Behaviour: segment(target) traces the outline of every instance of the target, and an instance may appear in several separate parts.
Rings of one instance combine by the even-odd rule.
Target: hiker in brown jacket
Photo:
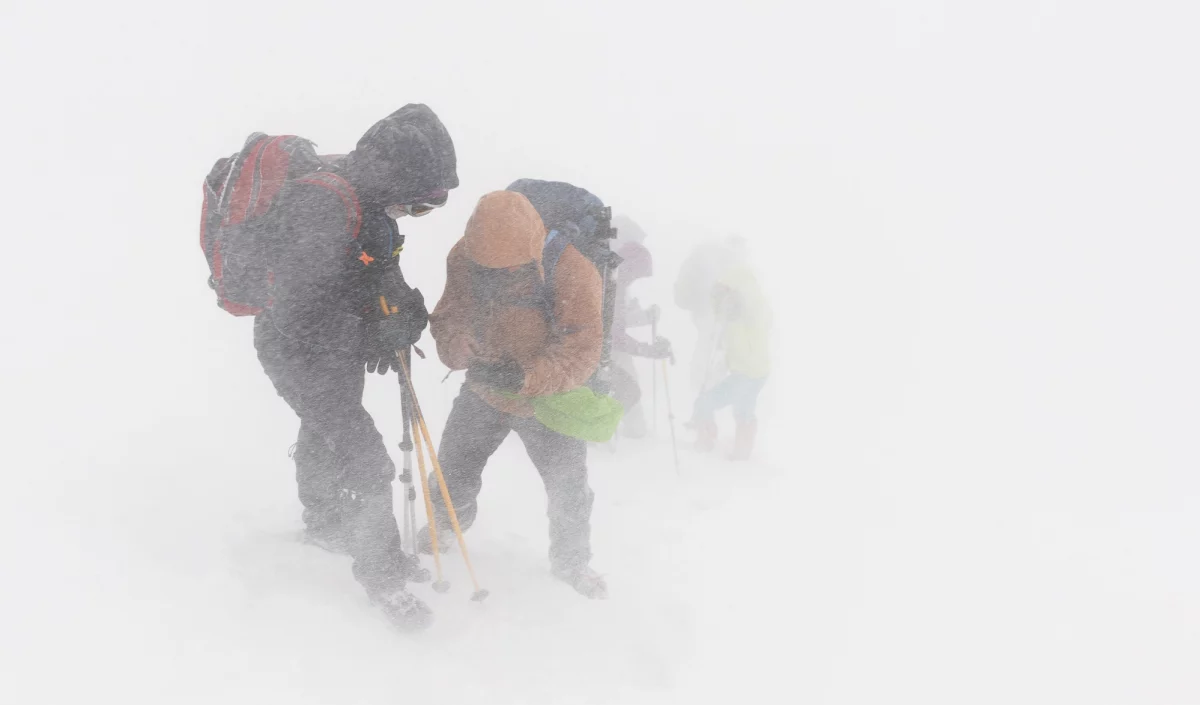
[[[550,524],[550,556],[553,574],[590,598],[606,597],[604,579],[590,569],[590,517],[593,495],[587,483],[586,442],[551,430],[535,419],[531,397],[567,392],[586,383],[599,365],[603,335],[601,278],[595,266],[571,244],[564,249],[554,269],[554,281],[543,283],[542,250],[548,234],[540,216],[524,195],[510,191],[495,191],[482,197],[469,221],[464,235],[448,254],[446,288],[429,321],[440,359],[452,370],[467,370],[466,380],[448,418],[438,452],[447,486],[463,530],[475,521],[484,465],[511,430],[519,435],[546,486]],[[432,491],[439,529],[451,530],[439,492]],[[428,530],[424,530],[422,548],[429,551]]]

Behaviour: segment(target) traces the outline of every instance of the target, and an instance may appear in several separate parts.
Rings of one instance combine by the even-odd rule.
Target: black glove
[[[657,336],[652,344],[642,344],[640,352],[642,356],[657,359],[663,359],[673,357],[670,341],[662,336]]]
[[[396,356],[396,348],[391,348],[380,330],[381,322],[373,322],[368,324],[367,335],[366,372],[377,372],[382,375],[386,374],[390,369],[400,370],[400,366]]]
[[[419,340],[428,322],[428,314],[421,291],[411,288],[398,303],[395,297],[386,297],[387,304],[392,308],[393,312],[379,320],[379,336],[395,350],[412,345]]]
[[[468,368],[466,376],[467,381],[480,383],[501,391],[516,393],[525,385],[525,373],[521,366],[510,358],[498,363],[477,362]]]
[[[368,335],[367,371],[385,374],[391,369],[399,369],[395,354],[397,350],[410,346],[418,341],[428,321],[428,314],[421,292],[406,285],[397,268],[384,274],[381,288],[380,317],[369,326]],[[383,315],[383,309],[386,305],[388,315]]]

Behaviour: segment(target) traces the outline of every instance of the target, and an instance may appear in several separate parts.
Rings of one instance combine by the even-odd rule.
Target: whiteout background
[[[0,12],[3,89],[3,261],[4,487],[0,494],[0,700],[7,702],[709,702],[1049,702],[1179,703],[1200,701],[1200,336],[1198,328],[1200,109],[1195,90],[1197,9],[1183,3],[1023,2],[854,2],[835,3],[87,3],[5,4]],[[737,468],[684,451],[684,475],[674,476],[663,423],[657,440],[593,453],[597,558],[615,593],[608,603],[585,603],[545,575],[541,486],[514,442],[492,463],[472,546],[493,598],[470,606],[458,557],[449,560],[455,593],[428,597],[440,621],[421,637],[396,637],[367,607],[344,561],[294,543],[298,514],[286,452],[297,423],[256,365],[249,324],[213,307],[196,235],[201,176],[253,130],[307,135],[328,152],[346,151],[372,122],[410,100],[429,103],[448,125],[458,148],[462,185],[442,212],[410,224],[404,270],[434,300],[442,288],[443,260],[479,195],[523,176],[575,180],[639,221],[650,234],[659,278],[644,295],[666,304],[680,261],[700,236],[746,235],[776,305],[775,370],[765,402],[760,462]],[[429,361],[417,373],[436,436],[456,385]],[[391,444],[398,426],[394,377],[370,383],[366,400]],[[687,347],[687,319],[668,305],[666,332]],[[690,401],[677,366],[673,392],[681,417]]]

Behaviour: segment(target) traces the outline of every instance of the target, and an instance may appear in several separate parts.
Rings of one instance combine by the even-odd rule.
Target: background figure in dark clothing
[[[447,257],[447,287],[430,320],[440,359],[452,370],[467,369],[467,378],[448,419],[439,452],[448,491],[464,530],[474,522],[485,463],[511,430],[518,433],[546,486],[550,527],[552,573],[591,599],[608,595],[603,578],[590,569],[590,516],[593,496],[587,482],[586,443],[549,429],[534,417],[532,398],[573,390],[585,384],[599,365],[603,334],[601,277],[595,266],[571,244],[564,249],[553,272],[553,330],[545,309],[533,300],[543,278],[542,251],[547,232],[537,211],[523,194],[500,190],[483,196],[467,225],[466,232]],[[438,531],[450,531],[447,514],[438,491],[433,493]],[[422,533],[422,550],[429,550],[428,527]]]
[[[392,482],[396,473],[381,436],[362,404],[364,369],[385,373],[395,365],[395,351],[418,340],[428,316],[421,293],[405,284],[397,259],[402,239],[393,219],[405,215],[422,215],[446,202],[448,190],[458,186],[453,142],[435,114],[424,105],[408,105],[373,126],[360,140],[355,150],[325,171],[355,191],[361,211],[356,250],[354,230],[355,209],[336,191],[304,178],[287,184],[268,216],[279,219],[274,229],[285,242],[276,243],[274,303],[255,320],[255,343],[261,363],[278,392],[302,420],[294,457],[307,537],[313,543],[352,555],[354,575],[394,624],[403,628],[422,627],[430,621],[430,610],[405,590],[406,579],[428,578],[415,559],[403,553],[392,505]],[[395,307],[395,314],[383,317],[379,296]]]
[[[630,297],[629,288],[634,281],[651,276],[654,272],[651,253],[639,242],[629,241],[621,244],[616,251],[622,260],[617,270],[617,299],[612,326],[613,374],[612,394],[625,409],[621,430],[627,436],[637,438],[646,435],[646,422],[640,385],[634,361],[635,357],[650,358],[654,360],[671,357],[672,351],[668,339],[659,336],[649,343],[638,340],[629,335],[628,329],[647,326],[657,322],[661,311],[657,305],[643,308],[637,300]]]

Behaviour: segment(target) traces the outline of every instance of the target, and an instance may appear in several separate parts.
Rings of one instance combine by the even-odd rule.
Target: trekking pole
[[[482,602],[488,595],[488,591],[481,588],[472,565],[466,543],[454,508],[449,493],[439,461],[413,385],[407,362],[398,355],[407,381],[415,412],[415,419],[418,424],[433,467],[452,527],[454,531],[475,591],[471,599]],[[430,511],[431,543],[436,520],[432,512]],[[430,501],[426,510],[432,510],[432,505]]]
[[[435,565],[437,579],[432,586],[435,591],[443,593],[448,591],[450,587],[449,583],[444,579],[434,514],[425,467],[424,456],[420,435],[417,431],[417,422],[415,414],[410,420],[412,434],[415,440],[420,481],[425,506],[429,522],[431,549]]]
[[[403,381],[398,374],[398,379],[402,405],[403,433],[402,441],[399,446],[403,455],[403,470],[400,478],[405,492],[404,507],[404,516],[402,532],[402,546],[407,545],[413,556],[417,554],[417,542],[415,501],[416,495],[413,479],[412,455],[413,445],[411,405],[407,390]],[[407,358],[410,354],[410,349],[404,348],[403,355]]]
[[[658,387],[657,378],[657,367],[652,363],[651,367],[652,375],[652,435],[657,436],[657,421],[658,417],[657,406],[657,391]],[[652,345],[657,339],[657,314],[651,319]]]
[[[402,452],[403,460],[402,473],[400,478],[405,492],[403,523],[401,534],[401,547],[403,551],[407,536],[413,556],[417,554],[417,544],[415,494],[412,478],[412,454],[413,446],[411,428],[411,401],[404,383],[398,376],[402,406],[403,437],[399,446]],[[381,309],[385,317],[392,314],[385,297],[381,295],[379,299]],[[397,357],[406,361],[410,359],[411,346],[407,346],[401,351],[396,351]]]
[[[680,475],[680,468],[677,441],[676,441],[674,416],[669,389],[669,385],[667,369],[667,363],[665,358],[661,358],[663,377],[665,398],[667,406],[668,415],[668,419],[670,427],[673,453],[676,472]]]

